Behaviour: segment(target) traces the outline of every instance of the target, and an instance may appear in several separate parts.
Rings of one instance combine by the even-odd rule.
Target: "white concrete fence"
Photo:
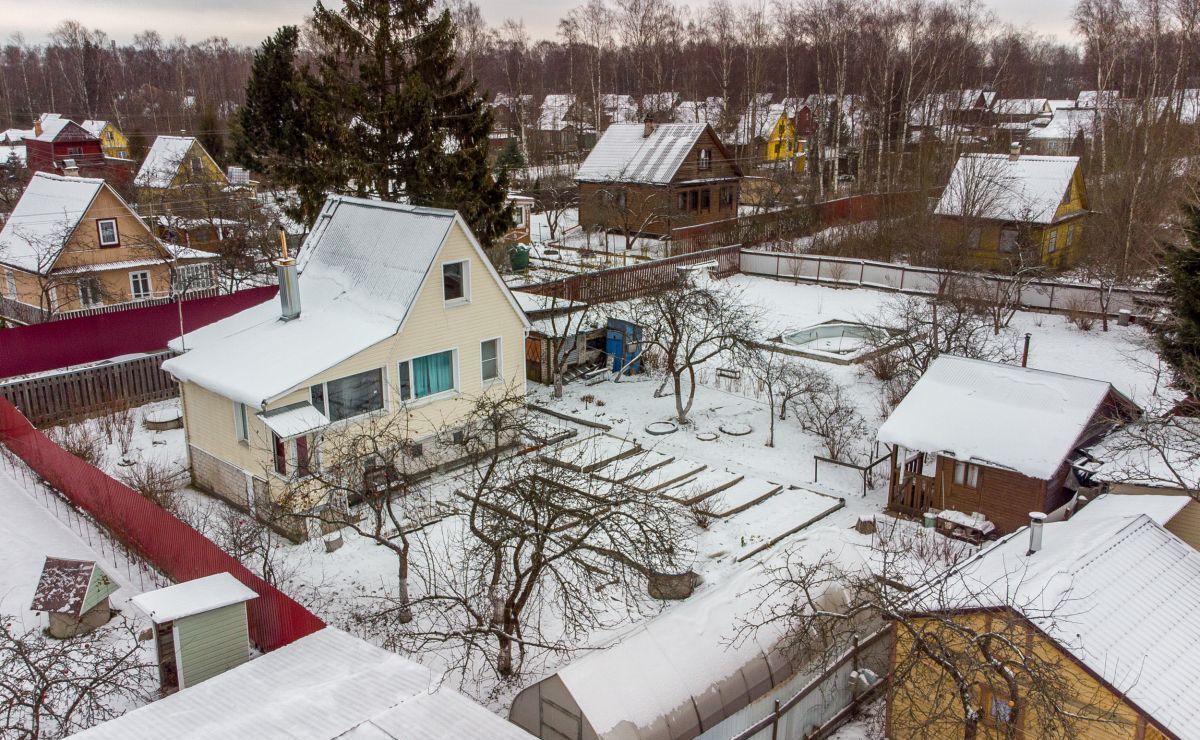
[[[808,254],[798,254],[743,248],[740,257],[740,271],[745,274],[769,276],[811,283],[880,289],[912,294],[935,295],[948,274],[934,268],[902,265],[858,259]],[[1020,300],[1022,307],[1057,312],[1077,311],[1098,314],[1101,309],[1101,287],[1095,285],[1047,280],[1035,280],[1023,289]],[[1146,289],[1118,287],[1113,289],[1108,308],[1109,316],[1118,316],[1123,309],[1136,316],[1148,317],[1166,301],[1161,293]],[[988,273],[954,272],[953,276],[964,283],[984,286],[1004,279]]]

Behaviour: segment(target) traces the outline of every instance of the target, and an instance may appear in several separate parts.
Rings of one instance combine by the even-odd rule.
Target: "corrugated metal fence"
[[[849,258],[746,249],[741,252],[740,271],[746,274],[771,276],[799,281],[844,286],[875,288],[915,294],[937,295],[948,274],[933,268],[903,265]],[[1019,300],[1023,307],[1055,311],[1079,311],[1095,313],[1100,311],[1101,287],[1093,285],[1043,280],[1036,280],[1023,287]],[[1121,287],[1113,289],[1108,311],[1115,316],[1122,309],[1144,315],[1163,303],[1163,296],[1151,290]],[[962,284],[974,284],[982,287],[1006,279],[986,273],[952,272],[953,277]]]
[[[290,643],[323,627],[324,623],[301,605],[248,570],[239,562],[190,526],[97,468],[57,446],[40,432],[7,400],[0,399],[0,441],[48,483],[90,516],[120,542],[153,564],[177,583],[227,571],[259,595],[248,604],[251,637],[260,648],[269,651]]]

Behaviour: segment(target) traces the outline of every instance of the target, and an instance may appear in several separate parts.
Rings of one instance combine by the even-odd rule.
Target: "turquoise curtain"
[[[453,383],[452,350],[440,353],[417,358],[412,361],[413,375],[414,397],[419,398],[453,389]]]

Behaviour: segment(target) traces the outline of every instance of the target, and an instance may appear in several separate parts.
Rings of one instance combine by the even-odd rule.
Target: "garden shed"
[[[109,621],[113,617],[108,597],[119,588],[118,584],[93,561],[47,557],[30,608],[35,611],[47,612],[49,616],[49,634],[60,639],[89,633]]]
[[[136,596],[130,601],[153,620],[157,661],[163,690],[171,691],[194,685],[246,662],[251,657],[246,602],[257,597],[256,593],[228,573],[219,573]]]

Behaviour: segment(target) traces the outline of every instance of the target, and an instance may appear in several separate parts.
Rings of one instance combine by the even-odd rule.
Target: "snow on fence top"
[[[1010,468],[1026,476],[1048,481],[1077,444],[1081,435],[1110,393],[1120,395],[1106,382],[1040,370],[947,355],[938,356],[881,427],[877,437],[880,442],[926,452],[945,453],[957,459],[995,467]]]
[[[917,595],[917,607],[935,610],[1009,607],[1017,610],[1063,649],[1177,737],[1200,737],[1200,692],[1195,688],[1200,679],[1200,622],[1192,618],[1200,601],[1200,554],[1145,514],[1129,515],[1128,507],[1103,508],[1092,514],[1087,513],[1100,499],[1069,520],[1044,524],[1041,550],[1028,555],[1029,535],[1025,528],[1005,538],[953,570],[945,585]],[[1141,500],[1145,496],[1114,497]],[[923,595],[934,602],[922,603]]]
[[[257,598],[257,594],[228,573],[218,573],[132,597],[131,602],[159,624],[244,602]]]
[[[144,740],[200,738],[309,738],[317,740],[336,738],[493,738],[497,740],[529,740],[529,734],[439,683],[427,668],[336,629],[328,627],[224,673],[75,736],[84,740]]]
[[[664,123],[655,125],[649,136],[645,136],[644,124],[613,124],[605,131],[576,174],[576,181],[593,182],[629,182],[651,184],[664,184],[670,182],[707,125],[702,123]]]

